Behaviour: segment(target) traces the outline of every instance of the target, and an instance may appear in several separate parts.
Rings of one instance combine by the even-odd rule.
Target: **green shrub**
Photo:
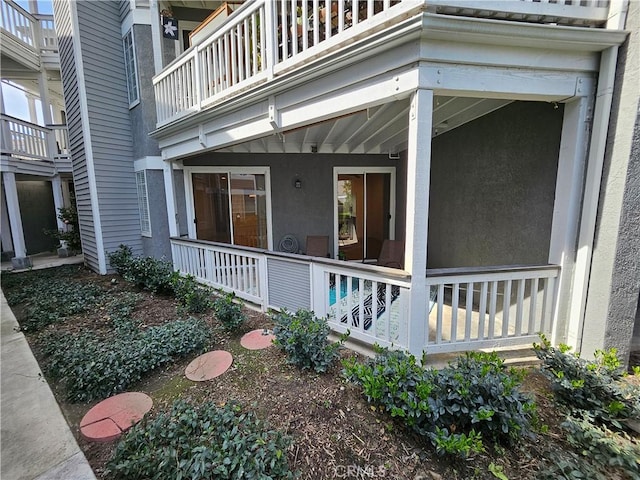
[[[131,334],[136,332],[139,326],[132,320],[131,316],[137,303],[140,299],[140,295],[133,293],[126,292],[110,297],[105,306],[110,321],[110,325],[118,335]]]
[[[542,342],[534,345],[535,354],[543,361],[542,371],[551,382],[554,392],[561,403],[571,411],[585,410],[590,412],[601,421],[607,422],[621,429],[620,419],[640,416],[640,397],[638,389],[618,381],[624,373],[614,348],[608,351],[597,351],[594,360],[588,361],[570,352],[570,348],[564,345],[554,349],[546,338],[542,336]]]
[[[210,401],[196,407],[178,399],[173,405],[170,412],[161,412],[153,417],[147,416],[127,433],[119,443],[107,468],[116,479],[189,479],[193,480],[216,479],[291,479],[295,476],[289,469],[286,452],[291,443],[289,438],[274,430],[270,430],[267,424],[259,420],[250,412],[244,414],[236,403],[229,403],[222,407],[218,407]]]
[[[496,353],[471,352],[459,357],[456,364],[451,364],[442,370],[424,369],[418,364],[414,356],[398,351],[379,349],[375,358],[362,364],[352,359],[343,362],[345,377],[361,386],[368,401],[381,406],[392,416],[401,418],[408,427],[429,439],[439,453],[454,454],[463,456],[481,451],[483,438],[495,443],[511,444],[518,441],[521,436],[530,432],[530,424],[535,412],[535,405],[531,399],[519,391],[523,374],[517,371],[507,369]]]
[[[349,332],[341,336],[340,340],[335,343],[329,342],[328,337],[330,329],[326,320],[315,317],[313,313],[307,310],[300,310],[294,315],[286,311],[279,313],[272,312],[271,316],[275,324],[273,331],[275,338],[274,343],[282,349],[286,354],[289,362],[303,369],[311,368],[318,372],[325,372],[339,355],[339,349],[349,335]]]
[[[584,411],[580,416],[568,416],[562,426],[568,433],[567,440],[587,457],[606,469],[612,467],[618,467],[624,470],[631,478],[640,479],[640,443],[626,434],[612,431],[605,426],[596,425],[593,418]]]
[[[92,310],[104,293],[100,287],[92,283],[81,283],[62,278],[57,281],[50,279],[36,282],[22,290],[20,302],[25,304],[25,316],[20,325],[22,331],[37,331],[49,325],[57,323],[70,316]],[[16,297],[12,297],[12,301],[16,302]]]
[[[231,331],[237,329],[246,319],[246,315],[242,312],[243,302],[235,300],[235,295],[232,291],[231,293],[224,294],[213,302],[213,307],[216,317],[222,324],[226,330]]]
[[[71,206],[59,208],[57,217],[66,225],[66,229],[44,230],[45,235],[50,236],[59,241],[64,241],[69,249],[75,252],[80,252],[82,248],[78,217],[75,199],[73,196]]]
[[[91,333],[78,335],[70,334],[50,334],[43,343],[45,353],[49,356],[46,369],[52,379],[61,381],[66,388],[66,395],[69,401],[83,402],[102,399],[123,391],[141,378],[143,374],[188,353],[203,351],[210,341],[210,331],[204,322],[194,319],[174,321],[161,326],[156,326],[140,331],[127,331],[108,339],[102,339]]]
[[[173,294],[173,282],[178,273],[173,271],[173,266],[171,262],[150,257],[133,257],[131,248],[125,245],[120,245],[117,250],[108,254],[109,262],[112,267],[126,280],[145,290],[155,293],[166,294]]]
[[[592,465],[583,458],[572,452],[568,451],[550,451],[546,459],[546,466],[535,476],[539,480],[607,480],[611,477],[606,476],[597,468]]]
[[[186,276],[175,276],[172,280],[172,287],[174,294],[180,305],[180,310],[187,313],[203,313],[212,308],[213,304],[211,297],[211,289],[198,284],[191,274]]]

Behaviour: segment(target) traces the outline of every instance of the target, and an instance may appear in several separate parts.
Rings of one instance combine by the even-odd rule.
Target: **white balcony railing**
[[[53,125],[44,127],[3,114],[1,118],[2,142],[2,154],[25,160],[31,160],[53,162],[58,158],[69,155],[68,134],[66,125]]]
[[[327,319],[332,329],[337,332],[351,331],[351,337],[371,345],[376,344],[408,350],[412,327],[409,321],[408,300],[411,293],[411,278],[405,271],[359,263],[304,256],[195,240],[172,238],[171,242],[174,270],[194,276],[199,282],[230,292],[261,307],[264,312],[269,308],[288,309],[306,308]],[[427,291],[422,295],[428,304],[429,318],[424,318],[427,334],[421,343],[426,353],[441,353],[507,346],[524,346],[538,340],[538,333],[552,334],[555,328],[553,324],[558,266],[499,267],[427,270]]]
[[[609,0],[487,0],[480,2],[473,0],[405,0],[401,1],[379,0],[364,0],[349,2],[334,0],[307,2],[292,1],[252,0],[242,5],[211,34],[189,49],[154,78],[158,127],[251,87],[271,79],[348,44],[357,38],[363,38],[387,26],[404,20],[413,14],[425,11],[446,14],[570,25],[601,26],[607,21]]]
[[[33,15],[12,0],[2,0],[0,3],[0,10],[1,28],[14,37],[33,50],[48,51],[58,51],[58,44],[54,26],[53,15]]]

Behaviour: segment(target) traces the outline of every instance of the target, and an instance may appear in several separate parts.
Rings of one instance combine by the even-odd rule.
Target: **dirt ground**
[[[563,419],[553,404],[548,382],[533,366],[527,376],[523,389],[535,396],[541,423],[548,426],[548,432],[523,441],[517,448],[507,450],[490,451],[467,460],[450,461],[437,456],[429,444],[368,403],[356,387],[343,381],[339,362],[326,374],[302,371],[288,364],[283,353],[275,345],[263,350],[248,351],[239,344],[243,334],[257,328],[269,328],[273,326],[269,316],[244,308],[248,320],[233,334],[222,333],[217,327],[212,349],[228,350],[233,356],[233,364],[225,374],[207,382],[193,382],[184,378],[184,369],[194,357],[188,357],[148,375],[130,390],[144,392],[154,400],[153,413],[164,409],[178,398],[196,402],[211,400],[219,404],[235,400],[293,438],[293,444],[288,453],[290,468],[299,471],[301,479],[365,478],[438,480],[473,479],[496,479],[489,469],[491,463],[500,467],[509,479],[534,479],[549,452],[569,449],[559,425]],[[78,273],[79,278],[92,281],[113,292],[130,291],[139,293],[140,297],[133,315],[145,325],[157,325],[178,318],[175,299],[137,291],[117,276],[99,276],[84,270]],[[104,468],[115,447],[115,443],[95,443],[84,440],[79,433],[79,421],[94,404],[72,404],[65,401],[61,387],[52,382],[52,388],[77,440],[98,478],[106,478]],[[105,330],[106,310],[97,309],[86,314],[76,316],[50,327],[60,331]],[[46,362],[41,350],[42,334],[29,334],[28,339],[40,364]],[[214,327],[218,324],[211,313],[203,317]],[[345,348],[341,356],[346,357],[357,354]],[[23,311],[18,305],[14,310],[19,321]]]

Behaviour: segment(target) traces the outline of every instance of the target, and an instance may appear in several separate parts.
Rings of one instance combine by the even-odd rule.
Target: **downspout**
[[[571,311],[568,328],[567,343],[575,347],[577,351],[581,351],[583,334],[585,325],[585,313],[591,266],[597,215],[605,151],[614,87],[617,58],[619,46],[614,46],[604,50],[601,54],[598,82],[596,94],[592,133],[589,148],[582,213],[577,248],[576,264],[574,274],[575,281],[571,301]]]

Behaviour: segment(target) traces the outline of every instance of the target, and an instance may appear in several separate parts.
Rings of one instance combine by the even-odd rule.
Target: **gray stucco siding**
[[[514,102],[506,107],[433,139],[431,169],[428,248],[428,264],[430,268],[522,264],[546,264],[548,260],[563,109],[546,103],[526,102]]]

